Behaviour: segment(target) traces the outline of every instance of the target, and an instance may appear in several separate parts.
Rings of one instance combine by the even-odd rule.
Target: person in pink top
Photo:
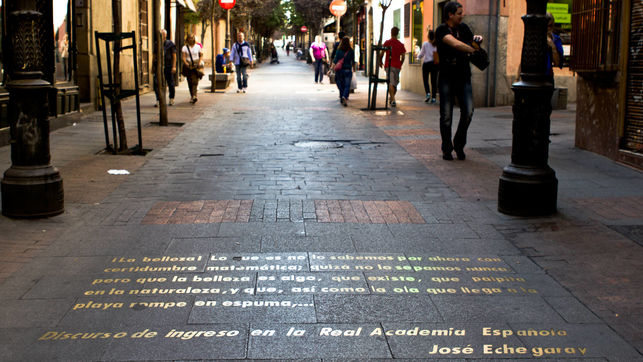
[[[323,65],[328,62],[328,51],[326,45],[321,40],[321,36],[315,36],[315,42],[311,46],[309,51],[311,56],[314,61],[315,77],[315,83],[322,83],[323,79]]]
[[[391,30],[391,38],[384,43],[383,46],[392,48],[384,54],[385,58],[384,68],[386,69],[387,74],[390,74],[389,87],[389,95],[391,108],[396,106],[395,97],[399,80],[400,72],[405,58],[406,50],[404,44],[400,42],[397,38],[399,34],[399,28],[393,27]],[[390,57],[390,63],[388,62]]]

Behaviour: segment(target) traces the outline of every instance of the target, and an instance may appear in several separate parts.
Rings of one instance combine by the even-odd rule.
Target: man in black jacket
[[[466,143],[467,133],[473,114],[473,101],[469,57],[475,50],[471,45],[474,41],[479,44],[483,41],[482,36],[473,34],[469,27],[462,21],[464,16],[462,5],[455,1],[450,1],[444,6],[443,22],[436,30],[437,49],[440,61],[440,74],[438,87],[440,96],[440,130],[442,141],[443,160],[453,160],[452,151],[455,150],[458,160],[464,160],[466,156],[463,150]],[[457,98],[460,106],[460,118],[455,137],[451,139],[452,129],[453,107],[455,98]]]

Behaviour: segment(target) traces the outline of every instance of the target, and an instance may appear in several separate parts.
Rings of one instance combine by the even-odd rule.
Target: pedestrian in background
[[[339,69],[335,68],[335,78],[340,94],[340,101],[343,106],[347,106],[351,86],[351,82],[355,65],[355,58],[354,51],[351,46],[350,37],[344,37],[341,42],[338,48],[333,62]],[[341,68],[339,65],[341,61]]]
[[[425,41],[422,45],[421,50],[418,56],[422,61],[422,71],[424,88],[426,93],[426,97],[425,102],[436,103],[437,84],[438,72],[438,65],[439,63],[437,53],[437,48],[435,45],[435,32],[432,30],[428,30],[428,41]],[[429,78],[430,80],[430,88],[429,85]]]
[[[167,31],[162,28],[161,33],[163,41],[163,76],[169,89],[169,104],[170,106],[174,105],[175,91],[175,79],[177,60],[177,52],[176,45],[169,39],[167,39]],[[159,100],[159,82],[156,76],[156,57],[154,57],[153,67],[153,84],[156,97],[156,102],[154,106],[157,107]]]
[[[183,75],[187,78],[191,98],[189,102],[193,104],[198,101],[197,97],[198,85],[200,79],[201,79],[203,72],[202,68],[199,69],[203,57],[202,48],[196,43],[194,35],[191,34],[186,37],[186,44],[182,47]]]
[[[229,73],[228,67],[226,66],[229,61],[229,49],[227,48],[223,48],[222,50],[222,54],[218,54],[215,59],[215,71],[218,73]]]
[[[237,93],[241,92],[246,93],[248,85],[248,79],[247,68],[253,65],[253,58],[250,45],[245,40],[245,35],[242,31],[237,34],[237,42],[232,46],[231,55],[231,61],[235,64],[238,90],[237,88]]]
[[[391,107],[396,107],[396,103],[395,98],[400,77],[400,73],[405,57],[406,50],[404,45],[397,39],[399,34],[399,28],[393,27],[391,30],[391,38],[386,41],[383,45],[385,47],[391,47],[391,50],[387,50],[384,55],[385,59],[384,67],[390,76],[389,83],[389,99]]]
[[[345,36],[345,32],[341,31],[338,33],[338,37],[336,39],[335,43],[333,44],[333,48],[331,54],[331,59],[335,59],[336,53],[341,41]]]
[[[464,160],[466,156],[463,150],[467,139],[467,133],[473,114],[473,100],[469,57],[475,50],[471,45],[473,41],[479,44],[483,41],[482,36],[473,34],[469,27],[463,21],[464,13],[462,5],[455,1],[450,1],[444,5],[443,22],[436,30],[437,45],[440,62],[440,75],[438,84],[440,97],[440,130],[442,141],[443,160],[453,160],[452,151],[455,150],[458,160]],[[460,118],[455,136],[451,140],[453,111],[454,102],[457,97],[460,109]]]
[[[554,84],[554,74],[553,67],[560,67],[562,70],[562,62],[564,55],[564,51],[562,45],[562,41],[559,35],[555,34],[554,31],[555,20],[553,15],[547,11],[546,16],[548,20],[547,41],[547,54],[548,58],[547,63],[547,74],[553,86]]]
[[[325,44],[321,40],[321,36],[317,35],[314,42],[311,45],[309,51],[311,56],[314,61],[315,84],[323,82],[324,69],[324,64],[327,64],[329,57],[327,48]]]

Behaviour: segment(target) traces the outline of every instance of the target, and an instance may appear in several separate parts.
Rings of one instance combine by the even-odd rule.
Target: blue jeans
[[[236,76],[238,88],[239,89],[247,88],[248,83],[247,66],[245,66],[235,65],[236,71]]]
[[[439,83],[440,105],[440,130],[442,141],[442,149],[443,153],[449,153],[454,150],[463,150],[466,143],[467,135],[467,131],[473,116],[473,101],[471,80],[469,79],[463,82],[454,82],[446,77],[440,77]],[[457,98],[460,106],[460,118],[455,136],[451,141],[452,128],[453,108],[455,98]]]
[[[349,98],[351,82],[352,78],[352,73],[353,73],[351,69],[343,69],[336,72],[335,79],[338,88],[340,92],[340,98],[344,98],[348,99]]]
[[[314,64],[315,76],[315,82],[322,82],[323,80],[323,68],[324,62],[323,64],[323,59],[316,59]]]

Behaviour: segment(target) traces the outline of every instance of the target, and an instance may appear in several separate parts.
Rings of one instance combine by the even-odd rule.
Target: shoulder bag
[[[250,61],[249,58],[244,56],[243,51],[243,43],[241,46],[238,42],[236,45],[238,54],[240,61],[240,66],[245,67],[249,66],[250,65]]]
[[[486,51],[478,44],[474,42],[472,45],[475,50],[470,56],[470,62],[476,67],[480,70],[483,71],[488,67],[490,63],[488,55]]]
[[[204,74],[203,68],[198,65],[194,69],[197,73],[198,78],[201,79],[203,78]],[[192,67],[194,67],[194,62],[191,50],[188,46],[188,53],[190,57],[191,61]]]
[[[348,52],[347,52],[344,57],[337,62],[333,68],[335,72],[342,70],[345,59],[348,54]]]

